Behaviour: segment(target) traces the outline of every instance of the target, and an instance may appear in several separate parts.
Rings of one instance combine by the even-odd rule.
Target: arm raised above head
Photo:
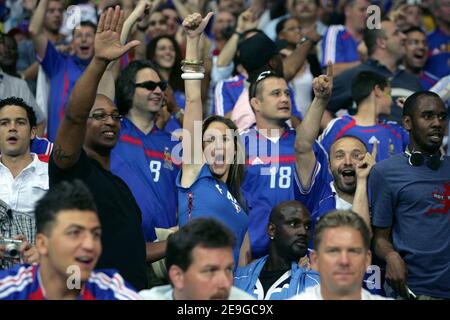
[[[302,122],[296,129],[295,153],[297,173],[303,188],[308,189],[311,183],[310,179],[314,170],[316,159],[313,149],[313,145],[319,134],[321,120],[331,94],[333,85],[333,65],[329,63],[326,75],[321,75],[313,80],[313,88],[315,96]]]
[[[184,135],[183,138],[183,162],[181,182],[183,186],[187,186],[191,185],[197,176],[203,162],[202,141],[201,130],[201,125],[203,118],[203,110],[201,96],[201,80],[194,76],[195,79],[185,79],[185,88],[186,104],[183,122]],[[194,64],[199,64],[199,43],[200,37],[213,14],[209,13],[204,19],[199,13],[194,13],[184,19],[183,24],[187,37],[186,46],[186,61]],[[191,77],[195,74],[191,72]],[[194,130],[196,126],[199,130]],[[198,138],[195,134],[200,135]]]
[[[75,164],[79,157],[84,140],[86,129],[86,123],[91,109],[94,103],[97,91],[100,80],[109,62],[117,59],[133,47],[139,44],[136,40],[124,45],[121,44],[119,39],[123,24],[124,16],[118,5],[113,11],[112,7],[102,14],[98,25],[95,40],[95,55],[87,68],[75,85],[70,95],[65,114],[57,133],[53,155],[54,162],[59,168],[64,169],[70,168]]]

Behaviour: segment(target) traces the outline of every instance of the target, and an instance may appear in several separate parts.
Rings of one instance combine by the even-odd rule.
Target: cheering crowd
[[[0,5],[0,143],[0,299],[144,299],[315,300],[450,299],[450,150],[448,146],[448,102],[450,98],[450,1],[288,0],[211,0],[108,0],[94,1],[24,0]]]

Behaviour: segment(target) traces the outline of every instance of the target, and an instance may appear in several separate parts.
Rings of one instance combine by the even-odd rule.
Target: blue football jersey
[[[346,115],[342,117],[332,120],[319,138],[319,140],[324,148],[329,154],[332,143],[343,136],[355,136],[364,142],[368,151],[372,152],[373,145],[374,141],[378,143],[376,162],[386,159],[395,154],[403,152],[409,143],[409,135],[407,131],[394,122],[386,121],[384,120],[373,126],[362,126],[356,125],[355,119],[350,116]]]
[[[235,262],[235,268],[238,264],[240,249],[246,233],[248,229],[248,218],[247,214],[228,189],[227,185],[213,176],[208,165],[204,164],[195,182],[188,188],[181,187],[181,171],[177,179],[179,210],[178,208],[179,218],[179,226],[181,227],[191,220],[197,217],[209,217],[214,218],[220,221],[229,228],[236,238],[236,245],[233,251]]]
[[[424,69],[439,78],[441,78],[449,74],[450,74],[450,67],[448,62],[450,58],[450,36],[444,34],[438,27],[435,31],[427,35],[428,45],[428,59]]]
[[[46,300],[45,294],[41,284],[39,273],[40,265],[24,265],[15,266],[8,270],[0,271],[0,300]],[[76,300],[140,300],[142,299],[134,289],[127,283],[123,279],[118,273],[113,270],[93,270]]]
[[[315,143],[313,147],[316,157],[316,165],[311,180],[311,187],[305,191],[298,182],[295,164],[295,153],[294,146],[296,135],[296,130],[287,127],[284,133],[277,142],[268,139],[254,128],[244,131],[241,136],[246,152],[246,170],[245,177],[242,187],[243,194],[247,201],[250,221],[249,232],[252,254],[255,259],[267,254],[269,239],[267,233],[267,226],[272,208],[281,202],[289,200],[297,200],[301,202],[307,207],[311,214],[313,222],[322,215],[335,207],[330,186],[331,177],[328,171],[328,162],[326,153],[319,144]]]
[[[359,61],[359,55],[357,50],[359,43],[351,35],[343,25],[333,25],[329,27],[324,35],[322,42],[322,52],[323,52],[321,64],[322,68],[326,67],[329,60],[333,63],[347,63],[352,62]]]
[[[179,141],[172,141],[171,135],[155,126],[147,135],[140,131],[130,120],[125,118],[121,123],[121,129],[118,141],[111,154],[111,171],[125,181],[131,190],[141,210],[144,234],[146,241],[154,241],[154,227],[165,228],[174,227],[177,223],[176,219],[177,201],[177,191],[175,182],[181,164],[177,156],[172,155],[172,151]]]
[[[40,160],[48,163],[53,147],[53,143],[51,142],[47,139],[36,136],[31,142],[30,149],[31,152],[37,154]]]
[[[233,108],[244,88],[244,84],[246,79],[243,75],[239,74],[231,78],[218,82],[215,89],[214,114],[220,115],[224,115],[230,112]]]
[[[53,142],[55,141],[57,132],[64,115],[71,92],[77,81],[81,76],[87,67],[89,60],[83,60],[74,55],[67,56],[57,51],[54,45],[51,41],[47,41],[47,47],[45,56],[41,62],[44,71],[49,78],[50,86],[49,104],[47,124],[47,129],[48,139]]]
[[[419,79],[424,90],[428,90],[436,84],[440,79],[440,78],[426,71],[422,71],[419,76]]]

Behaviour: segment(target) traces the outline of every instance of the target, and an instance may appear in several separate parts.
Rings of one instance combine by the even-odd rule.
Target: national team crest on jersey
[[[169,148],[166,146],[164,150],[164,163],[163,167],[170,170],[173,170],[173,164],[170,153],[169,152]]]
[[[395,147],[393,143],[392,139],[389,139],[389,147],[388,151],[390,156],[394,155],[395,153]]]

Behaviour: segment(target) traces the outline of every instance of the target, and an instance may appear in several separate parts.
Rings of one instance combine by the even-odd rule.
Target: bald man
[[[329,157],[329,167],[333,177],[333,182],[331,182],[331,188],[334,194],[336,202],[336,208],[339,210],[352,210],[361,216],[370,228],[370,222],[368,201],[367,188],[367,180],[371,169],[375,163],[378,146],[375,142],[371,155],[368,152],[366,146],[358,137],[347,135],[349,136],[343,136],[334,141],[330,148]]]
[[[235,286],[254,296],[257,300],[276,300],[287,299],[303,291],[308,287],[319,284],[319,274],[313,270],[310,270],[308,259],[306,255],[310,238],[311,218],[308,210],[300,201],[288,201],[282,202],[273,208],[271,213],[267,231],[270,239],[269,248],[269,254],[244,267],[238,268],[235,275]]]
[[[102,14],[97,30],[95,42],[95,55],[83,74],[76,83],[71,93],[66,111],[59,127],[49,165],[50,188],[63,180],[81,179],[87,186],[93,195],[102,227],[102,241],[103,251],[96,266],[98,268],[118,269],[124,279],[131,283],[136,289],[141,290],[147,288],[146,261],[146,246],[141,225],[141,212],[130,190],[124,181],[110,172],[110,154],[117,141],[120,128],[121,115],[112,101],[104,95],[96,95],[99,82],[109,62],[117,59],[137,43],[131,42],[123,47],[120,43],[119,37],[123,23],[123,17],[120,13],[120,7],[114,10],[110,9]],[[87,258],[81,262],[88,263]]]

